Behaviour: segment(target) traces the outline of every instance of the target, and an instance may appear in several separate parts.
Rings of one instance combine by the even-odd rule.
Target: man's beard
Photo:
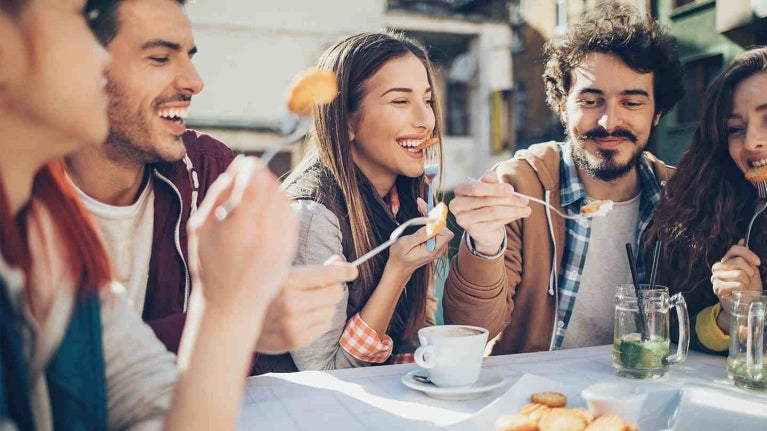
[[[629,173],[638,163],[646,146],[646,142],[642,145],[638,145],[638,138],[628,130],[619,128],[611,133],[602,128],[595,128],[581,135],[573,137],[572,154],[573,161],[577,167],[591,177],[605,182],[609,182],[623,177]],[[618,150],[611,150],[597,149],[595,155],[585,151],[585,142],[591,138],[621,137],[629,140],[635,144],[634,152],[627,162],[621,164],[616,160],[619,154]]]
[[[155,148],[152,141],[149,120],[142,114],[141,109],[131,112],[125,103],[127,99],[122,91],[110,80],[106,86],[110,101],[109,106],[109,113],[110,131],[106,141],[106,154],[109,159],[121,164],[142,165],[163,161],[173,162],[178,160],[166,160]],[[158,99],[152,105],[156,106],[167,101]],[[181,143],[181,136],[176,137]]]

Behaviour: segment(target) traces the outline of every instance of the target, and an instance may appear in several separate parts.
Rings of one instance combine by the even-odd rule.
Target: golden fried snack
[[[530,398],[531,402],[545,405],[549,407],[562,407],[566,406],[567,402],[567,398],[564,394],[557,392],[542,392],[538,393],[533,393]]]
[[[549,407],[542,404],[534,403],[529,403],[524,406],[520,409],[520,413],[527,417],[533,421],[537,424],[544,413],[545,413],[551,409]]]
[[[600,207],[600,202],[593,202],[595,203],[591,203],[581,206],[580,212],[583,214],[587,214],[594,213],[598,211]]]
[[[587,424],[588,424],[592,423],[595,419],[594,415],[589,411],[585,409],[581,408],[572,409],[572,410],[579,414],[586,420]]]
[[[288,91],[287,104],[289,110],[296,115],[311,115],[314,105],[324,105],[330,103],[336,96],[338,92],[335,73],[331,71],[314,68],[310,68],[296,76],[291,86]]]
[[[756,183],[760,182],[767,181],[767,166],[761,166],[757,167],[753,167],[745,172],[745,177],[749,182]]]
[[[494,427],[495,431],[537,431],[538,429],[535,423],[531,421],[526,417],[522,415],[506,415],[498,418],[495,423]]]
[[[628,431],[628,425],[620,416],[614,415],[603,415],[598,418],[587,427],[586,427],[585,431]]]
[[[585,429],[587,425],[586,419],[580,414],[571,409],[561,408],[551,408],[548,412],[544,413],[538,423],[539,431],[581,431]]]
[[[429,221],[426,225],[426,232],[429,238],[435,237],[441,230],[445,226],[448,213],[448,209],[444,202],[438,202],[428,214]]]
[[[439,143],[439,139],[435,138],[431,137],[433,138],[427,138],[414,148],[416,150],[422,150],[426,148]]]

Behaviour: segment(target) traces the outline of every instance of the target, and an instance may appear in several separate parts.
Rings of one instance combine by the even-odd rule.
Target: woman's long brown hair
[[[690,145],[680,160],[677,171],[665,187],[664,196],[656,210],[646,245],[651,246],[656,238],[664,241],[661,266],[672,280],[676,291],[689,291],[707,279],[692,279],[703,268],[710,269],[714,262],[722,258],[730,247],[745,236],[746,226],[753,212],[756,195],[756,188],[745,179],[743,172],[735,165],[729,153],[727,121],[732,111],[735,88],[744,80],[757,73],[767,71],[767,46],[750,50],[736,57],[726,69],[717,76],[706,91],[703,113]],[[767,258],[767,221],[761,216],[755,223],[750,242],[753,251],[763,258]],[[765,279],[765,265],[762,265],[762,279]]]
[[[329,170],[339,185],[348,210],[355,252],[359,257],[377,245],[373,228],[375,221],[370,219],[369,201],[362,195],[351,150],[353,144],[349,138],[349,126],[352,116],[359,108],[366,91],[365,87],[366,81],[388,61],[413,54],[424,64],[433,95],[436,123],[433,136],[441,139],[440,109],[437,99],[432,67],[425,49],[417,42],[399,33],[387,32],[383,33],[363,33],[350,37],[328,49],[319,60],[318,67],[335,72],[340,95],[330,104],[316,110],[313,141],[320,160]],[[436,270],[434,262],[413,273],[406,293],[407,302],[400,301],[401,306],[408,308],[406,322],[402,322],[404,337],[410,337],[425,325],[426,305],[428,294]],[[380,255],[360,266],[360,276],[366,291],[358,294],[369,297],[377,284],[375,274],[380,273],[385,263],[384,258]],[[408,191],[401,196],[413,199],[418,196],[425,196],[427,190],[423,176],[413,179],[400,176],[396,182],[401,194],[403,186]],[[396,315],[392,319],[403,318]]]

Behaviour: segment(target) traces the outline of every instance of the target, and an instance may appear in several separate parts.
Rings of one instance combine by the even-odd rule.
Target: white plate
[[[454,387],[438,387],[430,383],[424,383],[415,379],[414,375],[428,377],[428,371],[424,369],[419,369],[406,373],[401,379],[404,385],[416,390],[420,391],[433,398],[445,400],[466,400],[476,398],[483,394],[501,387],[505,383],[505,378],[500,373],[490,370],[482,369],[477,382],[470,386]]]
[[[455,430],[484,430],[493,429],[495,421],[502,415],[519,414],[521,408],[530,402],[530,395],[535,392],[556,391],[565,394],[568,398],[567,408],[587,408],[585,399],[580,395],[581,387],[573,386],[530,374],[525,374],[506,392],[486,407],[467,420],[456,424],[448,429]],[[638,425],[640,431],[655,431],[673,429],[677,421],[682,402],[682,390],[668,389],[646,388],[649,395],[643,406]]]

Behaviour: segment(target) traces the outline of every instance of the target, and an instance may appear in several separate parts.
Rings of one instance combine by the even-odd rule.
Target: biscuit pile
[[[520,409],[521,414],[501,416],[495,423],[495,431],[637,431],[636,425],[625,422],[621,417],[614,415],[605,415],[595,419],[593,415],[587,410],[579,408],[575,409],[566,408],[567,398],[564,394],[556,392],[533,393],[530,398],[531,402]]]

